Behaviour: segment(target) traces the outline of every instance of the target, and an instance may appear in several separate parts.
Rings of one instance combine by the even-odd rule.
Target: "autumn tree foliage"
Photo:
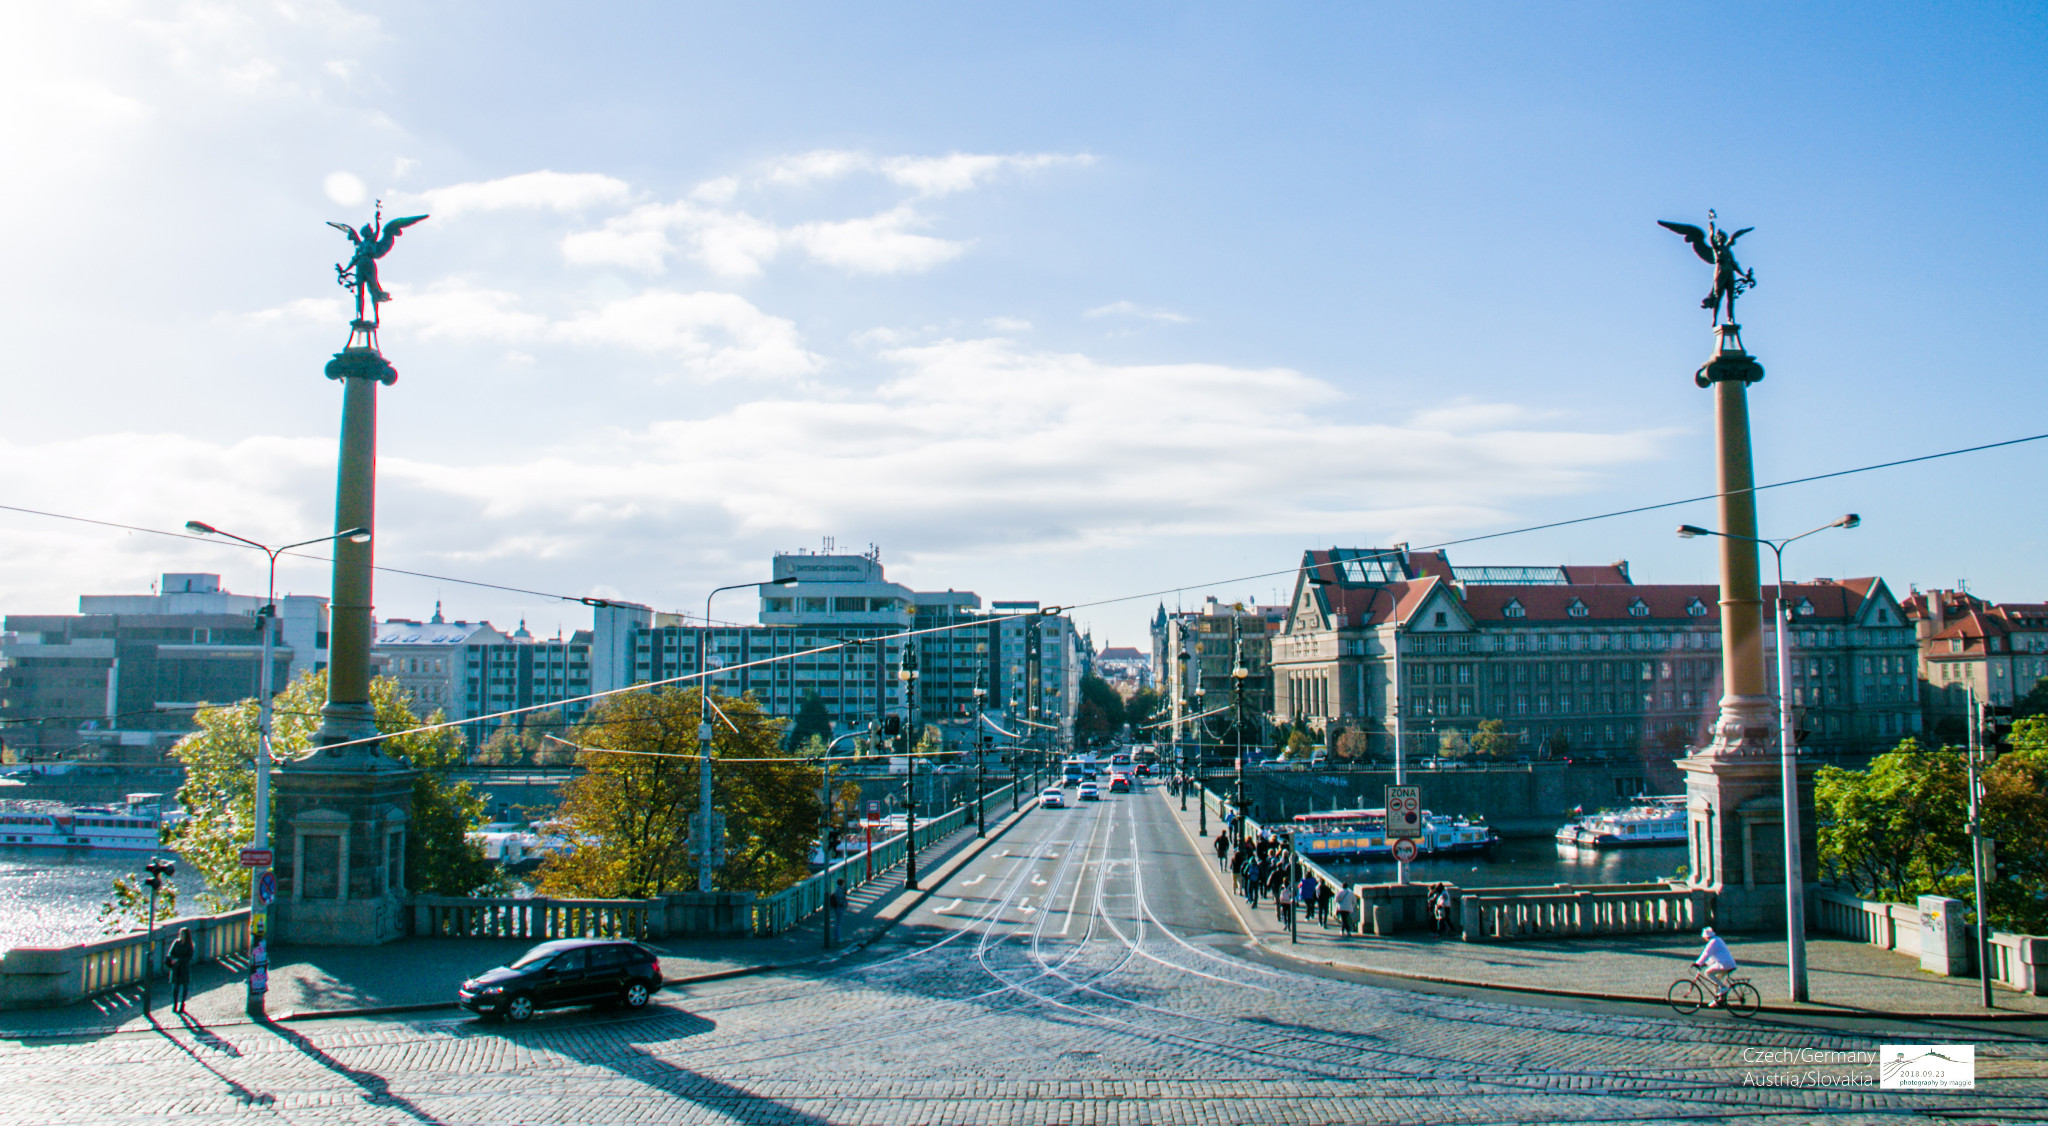
[[[577,727],[578,762],[586,772],[564,785],[559,817],[574,845],[569,853],[548,859],[537,874],[541,893],[565,897],[638,898],[695,889],[697,866],[690,840],[691,820],[699,805],[698,689],[669,686],[610,697],[591,710]],[[767,716],[752,698],[724,696],[713,690],[713,802],[726,820],[727,859],[716,875],[717,888],[771,893],[803,879],[820,822],[821,767],[784,747],[784,721]]]

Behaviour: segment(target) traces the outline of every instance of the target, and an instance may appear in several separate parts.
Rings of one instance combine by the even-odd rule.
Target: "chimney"
[[[1945,629],[1946,623],[1948,591],[1936,589],[1928,592],[1928,618],[1932,634],[1938,634]]]

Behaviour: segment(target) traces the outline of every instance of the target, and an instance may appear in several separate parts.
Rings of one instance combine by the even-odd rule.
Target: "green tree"
[[[824,703],[815,691],[807,690],[788,734],[788,744],[792,747],[803,747],[809,739],[815,738],[826,744],[832,736],[832,719]]]
[[[198,729],[174,745],[171,754],[185,766],[186,780],[177,795],[189,818],[165,831],[166,842],[206,883],[198,895],[206,911],[230,910],[248,900],[248,873],[239,864],[239,850],[254,838],[254,767],[258,728],[258,701],[249,699],[230,705],[198,709]],[[382,743],[382,752],[417,769],[406,859],[406,886],[415,893],[457,895],[498,890],[502,874],[464,834],[484,822],[485,802],[466,782],[449,782],[446,771],[461,761],[461,740],[453,728],[427,732],[412,729],[444,720],[439,710],[423,720],[410,710],[407,694],[394,678],[373,679],[371,694],[378,730],[391,735]],[[303,673],[274,698],[273,747],[275,762],[286,763],[310,750],[326,693],[325,672]],[[276,829],[274,794],[271,825]]]
[[[1958,889],[1968,862],[1966,765],[1962,754],[1953,750],[1929,751],[1909,737],[1892,750],[1875,757],[1864,772],[1823,765],[1815,777],[1815,799],[1822,870],[1847,880],[1860,895],[1879,900],[1909,901],[1921,894],[1947,894]]]
[[[548,709],[510,717],[496,728],[477,753],[477,762],[498,765],[525,765],[540,766],[559,765],[574,761],[575,749],[557,740],[569,738],[571,724],[559,710]]]
[[[1455,731],[1444,731],[1438,737],[1438,754],[1443,757],[1452,758],[1462,758],[1471,752],[1472,744],[1465,734]]]
[[[1124,701],[1124,721],[1132,726],[1134,739],[1139,737],[1138,729],[1159,721],[1165,701],[1158,691],[1147,688],[1136,689],[1128,700]]]
[[[569,854],[545,860],[538,874],[540,890],[549,895],[608,898],[639,898],[695,888],[696,862],[690,846],[690,821],[699,805],[698,689],[666,687],[610,697],[589,712],[578,731],[584,773],[564,785],[560,815],[576,845]],[[809,849],[820,821],[820,767],[784,749],[783,721],[766,716],[754,699],[725,697],[713,692],[714,805],[726,818],[727,859],[717,874],[718,887],[772,893],[808,875]]]
[[[117,875],[112,881],[111,898],[100,906],[98,916],[102,934],[111,935],[131,933],[147,929],[151,916],[149,891],[138,878]],[[155,907],[155,918],[160,922],[165,919],[176,917],[178,900],[177,888],[166,881],[159,894]]]
[[[1311,759],[1317,744],[1314,738],[1308,731],[1298,728],[1290,731],[1287,737],[1284,755],[1287,760],[1305,762]]]
[[[1125,712],[1123,700],[1109,683],[1099,677],[1091,675],[1082,678],[1080,689],[1080,701],[1074,725],[1076,738],[1090,744],[1104,742],[1114,736],[1123,725]]]
[[[2048,678],[2038,679],[2027,694],[2016,700],[2013,706],[2013,716],[2017,719],[2048,715]]]
[[[1332,744],[1332,758],[1349,761],[1363,760],[1367,756],[1370,740],[1364,731],[1357,729],[1346,729],[1336,736]]]
[[[1515,754],[1520,742],[1519,735],[1506,732],[1504,722],[1496,718],[1480,720],[1469,742],[1471,752],[1477,756],[1492,759],[1509,757]]]

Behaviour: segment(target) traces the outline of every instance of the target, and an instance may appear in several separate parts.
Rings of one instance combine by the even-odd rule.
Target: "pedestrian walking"
[[[1247,863],[1243,882],[1244,891],[1250,907],[1257,909],[1262,875],[1262,862],[1254,852]]]
[[[1319,883],[1312,874],[1304,873],[1295,891],[1295,901],[1304,918],[1312,920],[1319,888]]]
[[[1316,893],[1316,905],[1318,921],[1321,925],[1327,928],[1329,924],[1329,916],[1336,891],[1329,885],[1318,881]]]
[[[1341,934],[1346,938],[1350,937],[1358,916],[1359,898],[1347,882],[1338,894],[1335,902]]]
[[[1276,918],[1282,927],[1291,926],[1295,905],[1295,895],[1294,888],[1289,884],[1283,882],[1276,896]]]
[[[1229,848],[1229,842],[1227,830],[1223,830],[1218,833],[1213,842],[1213,847],[1220,867],[1226,865]]]
[[[183,1013],[189,996],[191,980],[191,968],[196,955],[196,946],[189,927],[181,927],[177,937],[164,954],[164,961],[169,973],[172,986],[174,1012]]]
[[[1449,929],[1449,893],[1445,884],[1439,883],[1434,886],[1429,899],[1429,907],[1433,923],[1433,933],[1438,937],[1442,937]]]

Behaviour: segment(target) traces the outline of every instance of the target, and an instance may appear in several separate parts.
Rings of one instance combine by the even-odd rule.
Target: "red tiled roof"
[[[1631,580],[1625,563],[1618,562],[1613,564],[1592,566],[1567,565],[1562,568],[1569,582],[1574,585],[1589,585],[1630,584]]]

